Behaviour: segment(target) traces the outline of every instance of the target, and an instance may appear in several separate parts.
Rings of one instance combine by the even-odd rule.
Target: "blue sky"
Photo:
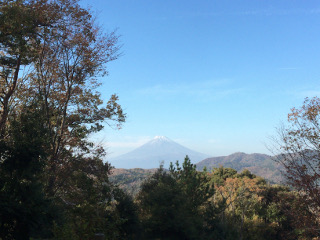
[[[117,28],[121,38],[123,56],[108,65],[109,75],[102,79],[104,85],[100,90],[106,100],[113,93],[117,93],[128,117],[122,129],[118,131],[108,128],[95,137],[96,141],[103,142],[108,148],[111,157],[130,151],[158,135],[166,136],[189,148],[213,156],[227,155],[239,151],[250,153],[270,153],[264,145],[269,142],[268,138],[276,133],[275,129],[281,121],[285,121],[291,108],[301,106],[304,98],[320,95],[320,43],[320,1],[241,0],[196,0],[173,1],[165,0],[101,0],[87,1],[82,0],[81,4],[92,8],[98,15],[98,21],[106,32]]]

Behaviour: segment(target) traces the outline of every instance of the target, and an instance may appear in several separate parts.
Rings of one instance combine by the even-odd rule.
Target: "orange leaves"
[[[252,179],[246,177],[244,178],[227,178],[224,184],[216,188],[217,192],[221,193],[220,194],[226,201],[229,206],[232,206],[239,203],[250,200],[256,201],[260,201],[261,199],[258,195],[258,193],[262,190],[258,184],[259,179],[256,178]]]
[[[292,108],[290,114],[288,114],[288,121],[291,122],[296,122],[296,123],[302,120],[315,121],[317,121],[318,116],[319,118],[320,108],[320,99],[316,97],[315,97],[310,100],[311,99],[306,98],[302,107],[301,108],[301,109]]]
[[[315,97],[311,99],[306,98],[303,104],[300,108],[293,108],[288,116],[288,122],[289,124],[286,129],[282,129],[279,133],[279,144],[280,154],[277,161],[282,164],[285,170],[284,173],[288,184],[295,188],[303,198],[304,202],[303,204],[317,217],[319,216],[320,202],[320,193],[319,189],[320,173],[320,98]]]

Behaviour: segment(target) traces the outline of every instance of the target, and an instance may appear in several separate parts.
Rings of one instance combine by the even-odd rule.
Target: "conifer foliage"
[[[206,173],[196,171],[196,166],[192,164],[187,155],[181,168],[177,162],[175,168],[172,163],[169,171],[165,171],[162,167],[145,182],[142,185],[141,190],[137,197],[137,201],[140,211],[140,216],[144,230],[144,239],[206,239],[207,236],[204,233],[206,229],[206,216],[205,212],[209,205],[209,199],[213,196],[214,190],[210,189],[209,180]]]

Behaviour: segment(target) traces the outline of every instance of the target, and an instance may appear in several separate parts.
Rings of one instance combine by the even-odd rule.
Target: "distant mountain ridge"
[[[213,168],[217,168],[221,166],[228,168],[232,168],[236,170],[240,173],[245,169],[247,169],[255,175],[263,177],[271,183],[275,183],[279,184],[283,181],[282,177],[281,172],[282,167],[275,162],[272,157],[266,154],[252,153],[254,154],[247,154],[242,152],[239,152],[226,156],[213,157],[207,158],[197,163],[196,162],[197,170],[202,171],[205,166],[209,173]],[[141,183],[149,176],[154,173],[156,169],[148,169],[134,168],[128,169],[130,167],[125,167],[126,169],[114,169],[112,175],[110,176],[110,180],[120,185],[120,186],[131,194],[136,194],[139,190]],[[158,145],[154,141],[153,144]],[[160,166],[156,166],[157,169]]]
[[[142,168],[146,169],[157,168],[159,167],[161,162],[164,162],[164,167],[168,169],[170,162],[176,162],[177,160],[182,163],[186,155],[188,155],[193,163],[195,163],[209,157],[209,156],[195,151],[185,147],[164,136],[157,136],[150,141],[136,149],[130,152],[114,158],[107,159],[111,164],[117,168],[124,168],[128,169],[133,168]]]
[[[196,164],[198,170],[203,170],[204,166],[209,171],[220,166],[232,168],[240,172],[246,169],[257,175],[265,178],[273,183],[279,183],[282,181],[281,172],[281,168],[272,158],[272,157],[266,154],[252,153],[254,154],[247,154],[242,152],[238,152],[227,156],[223,156],[207,158],[201,161]]]
[[[148,169],[158,168],[163,161],[165,168],[169,168],[170,161],[174,163],[178,160],[181,164],[187,154],[193,163],[196,164],[198,170],[202,171],[205,166],[209,171],[220,166],[232,168],[240,172],[246,169],[257,175],[267,179],[272,183],[280,183],[282,180],[281,172],[281,167],[274,161],[270,155],[257,153],[247,154],[242,152],[238,152],[227,156],[209,157],[207,155],[194,151],[183,146],[164,136],[157,136],[148,142],[132,151],[117,157],[106,159],[116,168],[131,169],[135,168]]]

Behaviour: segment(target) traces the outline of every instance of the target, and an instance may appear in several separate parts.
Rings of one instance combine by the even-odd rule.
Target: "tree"
[[[315,221],[309,210],[307,205],[301,203],[301,198],[296,191],[290,191],[289,186],[273,185],[266,185],[262,190],[259,195],[261,198],[261,204],[258,209],[258,216],[263,219],[263,229],[262,234],[270,239],[270,238],[275,239],[314,239],[315,235],[307,229],[315,226]]]
[[[177,161],[175,168],[171,162],[170,171],[166,172],[162,167],[145,182],[144,182],[138,195],[137,200],[143,225],[146,230],[146,239],[211,239],[212,231],[214,228],[213,213],[214,215],[213,207],[210,200],[214,194],[214,190],[211,184],[209,184],[209,179],[206,172],[198,172],[195,165],[193,165],[187,155],[181,167]]]
[[[181,169],[177,160],[175,168],[171,162],[170,169],[169,169],[171,173],[181,186],[181,187],[188,197],[188,200],[190,205],[190,209],[196,216],[198,212],[200,207],[207,202],[209,198],[211,198],[214,194],[214,187],[210,184],[210,180],[206,172],[198,172],[196,169],[196,165],[192,164],[188,156],[186,156],[183,163]]]
[[[42,169],[44,174],[34,173],[44,188],[45,198],[50,200],[63,212],[64,218],[68,221],[74,221],[69,232],[72,236],[89,236],[97,229],[106,232],[115,232],[115,226],[111,224],[116,211],[115,196],[115,188],[108,180],[111,168],[109,164],[101,161],[105,154],[104,149],[89,140],[90,134],[100,131],[106,123],[115,128],[120,128],[126,117],[118,103],[118,96],[113,94],[104,106],[100,93],[96,89],[100,86],[99,77],[107,75],[106,64],[119,56],[118,35],[114,32],[105,35],[96,24],[94,18],[88,10],[80,7],[77,0],[7,0],[0,3],[0,18],[1,22],[0,31],[0,65],[1,69],[0,82],[0,139],[6,147],[12,139],[12,130],[16,120],[23,115],[29,102],[33,99],[37,99],[32,106],[32,111],[37,113],[38,123],[47,131],[43,136],[46,145],[41,149],[46,157]],[[8,151],[3,148],[1,152],[1,161],[12,163],[14,158],[5,157]],[[28,158],[30,154],[26,151],[18,157],[19,161]],[[22,66],[29,69],[26,75],[20,73]],[[65,226],[65,222],[58,221],[56,229]],[[12,164],[12,171],[19,171],[19,165]],[[11,178],[6,178],[3,182],[4,186]],[[21,175],[16,182],[24,181]],[[31,149],[38,147],[32,144]],[[89,228],[84,227],[88,222]],[[102,214],[96,214],[96,210]],[[22,194],[27,195],[27,191]]]
[[[119,37],[113,31],[109,34],[103,34],[101,29],[97,27],[89,11],[80,7],[77,0],[35,1],[17,1],[22,9],[32,9],[41,16],[46,15],[45,20],[47,24],[43,24],[37,27],[33,27],[31,31],[36,31],[37,45],[25,49],[28,54],[34,54],[28,65],[30,71],[24,80],[24,84],[14,90],[16,93],[15,104],[10,106],[12,114],[17,114],[23,110],[20,103],[26,101],[31,96],[37,96],[41,100],[40,104],[46,117],[46,124],[50,131],[49,165],[48,192],[54,196],[69,174],[65,170],[70,168],[66,165],[72,162],[71,158],[80,157],[88,154],[92,155],[95,150],[101,155],[102,148],[97,148],[92,142],[88,141],[88,135],[103,129],[103,124],[108,120],[116,122],[116,127],[120,127],[125,120],[125,115],[117,102],[118,98],[114,93],[104,107],[99,91],[94,91],[100,84],[97,77],[106,75],[106,63],[116,59],[119,55],[117,42]],[[27,38],[28,31],[22,37]]]
[[[52,224],[52,220],[56,215],[51,200],[47,198],[44,191],[43,176],[43,172],[46,162],[46,153],[45,148],[48,143],[46,137],[48,132],[43,123],[40,111],[32,106],[25,106],[25,112],[17,117],[12,121],[9,130],[8,128],[10,138],[5,141],[0,139],[0,220],[0,239],[28,239],[31,237],[46,237],[50,236],[50,229]]]
[[[192,164],[188,156],[186,156],[183,162],[181,168],[177,160],[175,168],[171,162],[169,170],[179,184],[186,196],[186,206],[187,210],[192,217],[190,221],[193,227],[192,229],[194,238],[197,239],[210,239],[212,231],[215,229],[215,210],[210,200],[214,194],[214,186],[210,183],[210,179],[206,171],[200,172],[196,170],[196,165]]]
[[[210,175],[212,181],[218,183],[215,185],[216,193],[214,196],[213,201],[217,207],[217,213],[220,227],[217,235],[214,239],[244,239],[248,240],[261,239],[313,239],[316,235],[308,230],[310,227],[314,227],[315,222],[306,204],[301,205],[301,197],[294,191],[290,191],[289,187],[284,186],[270,185],[263,179],[246,170],[239,174],[233,169],[225,169],[221,167],[215,169]]]
[[[284,168],[284,173],[288,184],[295,188],[303,200],[303,202],[318,221],[319,225],[320,207],[320,99],[316,97],[312,99],[305,99],[303,106],[299,109],[293,108],[288,116],[288,124],[280,129],[278,138],[275,140],[280,153],[275,160],[281,164]]]
[[[48,158],[47,171],[47,193],[55,197],[61,188],[66,185],[74,161],[90,157],[100,162],[104,150],[88,140],[89,135],[102,129],[104,123],[113,124],[105,120],[115,121],[117,129],[125,120],[125,116],[118,102],[118,96],[114,94],[104,107],[100,93],[94,90],[100,85],[97,77],[106,75],[106,63],[115,59],[119,56],[118,37],[115,33],[105,34],[96,25],[90,12],[80,7],[77,0],[56,0],[52,1],[42,0],[23,1],[19,0],[12,1],[8,0],[1,5],[1,17],[5,24],[1,26],[0,36],[2,53],[1,64],[2,69],[0,98],[2,105],[0,111],[0,129],[4,138],[5,129],[8,125],[10,117],[24,112],[23,105],[28,99],[36,97],[45,117],[45,123],[49,132],[50,144],[47,149]],[[28,66],[29,72],[23,79],[18,77],[21,64]]]
[[[246,218],[251,218],[255,213],[256,207],[260,200],[259,193],[262,190],[258,184],[259,178],[251,179],[247,177],[239,178],[227,178],[224,184],[218,187],[217,191],[222,199],[221,200],[226,203],[226,209],[232,217],[232,219],[240,224],[239,229],[239,239],[244,239],[244,226]]]
[[[232,178],[236,177],[237,173],[237,171],[231,168],[225,168],[222,166],[218,167],[220,168],[214,168],[212,171],[212,175],[211,177],[213,181],[214,185],[215,186],[219,186],[223,185],[226,179],[228,178]]]
[[[138,232],[139,228],[136,207],[132,199],[128,195],[108,181],[109,168],[102,164],[97,164],[100,162],[86,162],[82,161],[78,163],[87,165],[87,172],[81,167],[73,171],[70,177],[74,187],[68,189],[67,193],[61,198],[64,201],[60,203],[59,207],[64,210],[64,222],[56,224],[54,232],[55,239],[93,239],[96,233],[102,233],[111,240],[122,239],[133,239]],[[94,171],[89,169],[94,167]],[[97,170],[101,174],[96,174]]]
[[[147,181],[142,184],[141,189],[137,196],[137,201],[140,211],[140,217],[145,234],[145,239],[192,239],[193,234],[192,231],[193,227],[189,220],[193,217],[189,214],[186,202],[186,196],[176,181],[170,173],[165,172],[161,166]],[[190,230],[192,234],[190,237]]]
[[[7,0],[0,3],[0,54],[0,133],[1,133],[0,137],[3,137],[9,113],[11,110],[11,102],[17,87],[21,84],[22,80],[19,76],[19,72],[22,66],[30,64],[36,56],[37,47],[39,44],[40,39],[38,29],[42,26],[47,24],[39,10],[42,9],[43,1],[42,2],[14,0]]]

